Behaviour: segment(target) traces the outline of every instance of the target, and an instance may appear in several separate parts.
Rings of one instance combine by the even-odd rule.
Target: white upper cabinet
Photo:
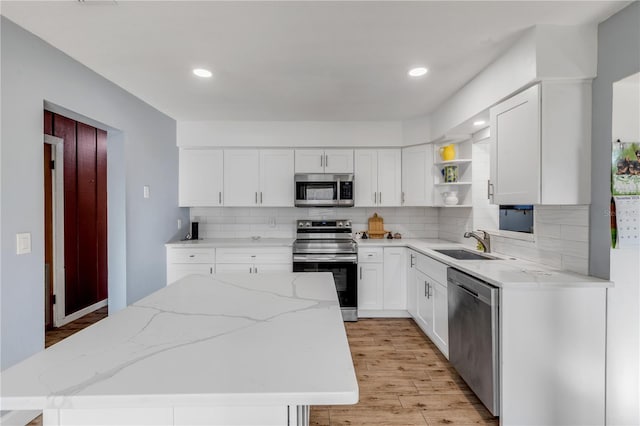
[[[361,149],[356,149],[354,157],[354,203],[356,207],[361,207],[376,206],[378,187],[377,183],[378,175],[377,150]]]
[[[279,207],[288,207],[294,205],[294,151],[289,149],[260,150],[260,201],[262,206]]]
[[[218,206],[222,205],[223,199],[223,151],[218,149],[181,149],[179,153],[179,204],[181,207],[202,206]]]
[[[583,81],[551,81],[538,84],[508,99],[490,110],[492,147],[490,192],[493,204],[590,204],[590,179],[591,83]]]
[[[353,150],[349,149],[295,149],[295,173],[353,173],[354,168],[353,163]]]
[[[351,149],[325,149],[324,172],[327,173],[333,173],[337,174],[342,173],[354,173],[354,151]]]
[[[225,191],[224,202],[224,206],[259,206],[259,190],[260,178],[259,163],[260,155],[258,150],[250,149],[239,149],[235,150],[224,150],[224,187]]]
[[[224,201],[224,206],[277,206],[284,207],[293,206],[293,197],[294,193],[293,182],[293,150],[287,149],[262,150],[242,149],[229,149],[224,151],[224,162],[225,166],[224,181],[225,194]]]
[[[366,149],[355,149],[355,171],[354,176],[355,186],[354,191],[356,207],[387,206],[401,206],[401,149],[382,149],[378,150]]]
[[[493,139],[492,168],[493,199],[495,204],[538,204],[540,200],[540,87],[536,85],[491,109],[491,131]]]
[[[433,147],[430,145],[419,145],[402,149],[402,206],[433,206],[433,177],[431,171],[433,167]]]

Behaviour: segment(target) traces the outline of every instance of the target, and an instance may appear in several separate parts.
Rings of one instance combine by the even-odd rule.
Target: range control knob
[[[310,227],[311,225],[311,223],[310,222],[306,222],[305,225],[306,227]]]
[[[337,226],[339,227],[343,227],[343,223],[341,222],[337,222]]]
[[[300,222],[299,225],[299,227],[304,227],[304,223],[302,222]]]

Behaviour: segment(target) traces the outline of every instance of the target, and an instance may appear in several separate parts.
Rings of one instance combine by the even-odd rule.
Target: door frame
[[[64,160],[64,140],[61,138],[44,134],[44,143],[52,145],[52,159],[55,163],[52,178],[52,200],[53,206],[52,211],[53,227],[52,225],[53,239],[53,293],[56,298],[53,308],[53,326],[58,327],[63,324],[64,316],[64,294],[65,289],[64,262]]]

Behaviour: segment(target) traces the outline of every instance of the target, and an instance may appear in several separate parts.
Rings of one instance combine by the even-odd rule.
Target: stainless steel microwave
[[[354,207],[354,178],[353,174],[295,174],[295,206],[300,207]]]

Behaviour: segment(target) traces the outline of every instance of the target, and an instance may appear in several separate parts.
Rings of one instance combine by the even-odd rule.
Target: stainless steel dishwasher
[[[499,415],[499,298],[498,289],[474,277],[452,268],[448,268],[447,278],[448,284],[449,360],[461,376],[491,413],[495,416]]]

